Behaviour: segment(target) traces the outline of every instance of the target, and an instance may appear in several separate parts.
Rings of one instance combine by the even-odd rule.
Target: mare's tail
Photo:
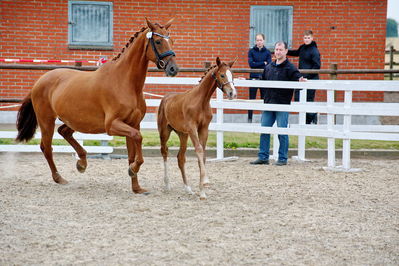
[[[22,103],[17,115],[17,120],[16,125],[18,132],[18,134],[15,141],[20,142],[24,141],[26,142],[33,138],[34,135],[37,128],[37,120],[35,112],[33,108],[32,100],[31,98],[31,94],[29,93],[25,98]]]

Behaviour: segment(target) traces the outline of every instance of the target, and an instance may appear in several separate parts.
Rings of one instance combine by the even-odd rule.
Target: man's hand
[[[299,78],[299,82],[303,82],[307,81],[307,78],[304,78],[303,76]]]

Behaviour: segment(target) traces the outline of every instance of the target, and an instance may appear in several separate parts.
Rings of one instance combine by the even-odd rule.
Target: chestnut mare
[[[188,185],[184,167],[185,163],[185,155],[188,137],[191,139],[197,155],[200,172],[200,181],[199,185],[200,191],[200,199],[206,199],[204,187],[209,182],[205,171],[205,151],[208,135],[208,126],[212,119],[212,110],[210,106],[210,100],[212,95],[215,91],[216,87],[220,88],[230,99],[236,98],[237,94],[233,82],[233,77],[230,69],[235,61],[233,61],[227,64],[220,61],[219,56],[216,59],[216,65],[212,66],[206,71],[199,84],[192,89],[180,94],[166,95],[162,100],[159,107],[157,120],[160,137],[161,147],[161,151],[164,162],[164,180],[166,189],[170,190],[167,168],[167,161],[168,151],[167,142],[170,136],[172,130],[176,132],[180,140],[180,148],[177,156],[178,160],[178,165],[181,172],[185,189],[188,193],[193,194],[192,190]]]
[[[143,161],[142,150],[142,137],[140,131],[140,124],[146,112],[146,106],[143,94],[143,88],[148,67],[149,61],[156,63],[157,67],[164,70],[167,76],[176,76],[178,68],[174,58],[168,31],[173,19],[163,25],[153,24],[146,18],[147,27],[134,34],[118,56],[103,65],[94,72],[86,72],[69,69],[56,69],[48,72],[39,78],[28,95],[23,101],[22,105],[18,112],[17,123],[18,134],[16,141],[29,141],[34,135],[38,123],[41,129],[42,137],[40,147],[50,167],[53,179],[56,183],[63,184],[68,183],[58,172],[53,160],[52,147],[52,139],[54,131],[56,117],[64,123],[57,130],[75,150],[79,157],[76,166],[79,172],[84,172],[87,166],[86,152],[78,142],[71,135],[76,131],[87,133],[105,133],[116,136],[125,136],[128,152],[129,171],[133,193],[147,193],[145,189],[141,188],[138,181],[137,174]]]

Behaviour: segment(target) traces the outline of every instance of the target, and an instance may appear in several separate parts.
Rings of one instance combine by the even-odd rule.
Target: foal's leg
[[[203,162],[205,166],[206,160],[206,145],[208,137],[208,127],[206,126],[207,127],[202,127],[202,128],[198,130],[199,137],[199,141],[203,149]],[[209,186],[209,180],[208,175],[205,175],[204,180],[204,186]]]
[[[41,139],[40,147],[46,159],[51,170],[53,179],[56,183],[62,184],[66,184],[69,182],[60,176],[62,175],[59,174],[57,169],[53,160],[52,145],[52,140],[54,132],[55,124],[55,118],[49,118],[45,119],[41,118],[38,114],[38,121],[41,131],[42,136]]]
[[[66,141],[72,146],[77,153],[79,157],[79,159],[76,164],[77,170],[81,173],[85,172],[85,171],[87,167],[87,161],[86,157],[87,153],[79,143],[74,139],[72,134],[76,131],[67,126],[68,125],[62,124],[58,129],[59,134],[63,136]]]
[[[191,194],[194,194],[190,186],[188,186],[187,177],[185,171],[185,165],[186,159],[185,155],[187,147],[188,135],[184,133],[180,132],[177,132],[178,135],[180,140],[180,146],[179,151],[177,157],[178,161],[178,165],[182,175],[184,186],[185,191]]]
[[[168,163],[167,165],[168,149],[167,142],[170,136],[172,130],[171,129],[166,123],[158,123],[158,129],[160,137],[161,151],[162,157],[163,155],[164,167],[164,180],[165,188],[166,190],[170,190],[170,185],[168,173]]]
[[[199,186],[200,190],[200,199],[202,200],[206,199],[206,196],[204,188],[204,183],[206,175],[205,167],[204,162],[204,151],[202,146],[199,140],[197,130],[195,129],[196,130],[192,130],[189,134],[191,140],[195,148],[195,151],[197,155],[199,167],[200,169],[200,182]]]
[[[142,143],[142,138],[141,134],[139,130],[132,127],[118,119],[116,119],[106,123],[106,128],[107,134],[114,136],[125,136],[126,138],[128,152],[129,158],[129,174],[131,178],[132,184],[132,192],[140,194],[145,193],[148,191],[141,188],[139,184],[137,175],[143,162],[142,149],[141,147]]]

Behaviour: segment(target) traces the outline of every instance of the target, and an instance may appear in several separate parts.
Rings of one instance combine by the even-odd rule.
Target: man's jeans
[[[277,121],[277,127],[287,128],[288,124],[288,118],[289,112],[267,111],[263,111],[261,119],[261,126],[272,127],[275,121]],[[260,134],[260,147],[258,155],[259,159],[264,160],[269,160],[270,140],[270,134]],[[279,145],[278,160],[283,162],[287,162],[288,157],[288,153],[289,141],[288,135],[278,135]]]

